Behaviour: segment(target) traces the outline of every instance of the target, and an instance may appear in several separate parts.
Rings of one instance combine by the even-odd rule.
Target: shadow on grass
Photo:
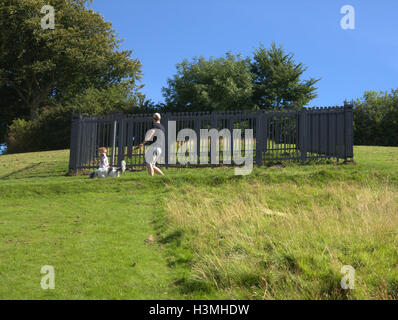
[[[159,243],[164,244],[170,244],[177,245],[177,246],[181,245],[181,241],[183,236],[183,231],[179,230],[177,230],[165,236],[159,240]]]
[[[160,214],[155,219],[155,228],[159,236],[158,243],[167,247],[167,261],[168,267],[174,269],[177,275],[172,286],[176,286],[180,293],[185,294],[195,294],[193,295],[209,294],[213,289],[211,285],[207,282],[199,279],[194,279],[190,278],[193,261],[193,254],[191,246],[184,246],[184,230],[174,230],[168,231],[167,225],[164,214]]]
[[[12,172],[0,178],[0,180],[5,180],[14,175],[22,172],[30,170],[39,166],[44,162],[40,162],[35,164],[34,164]]]
[[[199,294],[197,293],[209,294],[214,290],[210,284],[209,283],[202,280],[198,280],[185,278],[184,277],[179,279],[174,282],[175,285],[178,286],[179,290],[182,294]]]

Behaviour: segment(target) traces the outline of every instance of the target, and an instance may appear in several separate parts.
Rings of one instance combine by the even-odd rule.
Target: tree
[[[274,42],[269,50],[262,45],[254,51],[254,60],[251,64],[251,70],[254,81],[252,103],[262,109],[300,108],[316,97],[317,97],[315,84],[320,81],[313,78],[306,80],[299,79],[307,69],[302,63],[296,63],[294,60],[294,55],[290,53],[286,53],[282,47],[277,47]]]
[[[398,89],[388,92],[366,91],[361,99],[358,99],[354,104],[354,143],[357,145],[369,145],[392,146],[398,146]]]
[[[144,94],[140,92],[135,92],[131,86],[126,84],[118,84],[120,85],[109,86],[103,89],[99,89],[92,87],[75,97],[70,104],[70,107],[76,111],[80,111],[82,115],[104,115],[114,112],[126,114],[144,113],[151,112],[155,109],[154,103],[150,100],[148,100]]]
[[[90,88],[104,89],[108,87],[123,84],[135,86],[141,74],[141,65],[139,61],[131,58],[132,51],[119,51],[120,44],[110,23],[104,21],[103,16],[85,7],[88,1],[82,0],[2,0],[0,4],[0,88],[8,95],[16,94],[22,105],[22,109],[29,110],[30,119],[37,117],[40,108],[51,100],[55,100],[58,104],[70,100],[77,95]],[[50,4],[55,8],[55,30],[41,28],[41,20],[44,16],[41,12],[41,7]]]
[[[166,103],[166,109],[174,111],[200,111],[242,109],[251,109],[252,81],[252,77],[249,69],[250,63],[248,59],[242,59],[239,55],[235,56],[228,52],[225,57],[215,59],[210,57],[209,61],[202,57],[194,58],[190,63],[187,59],[177,65],[177,73],[172,79],[168,79],[168,87],[162,88]]]
[[[228,52],[225,58],[210,59],[200,58],[194,58],[190,63],[187,59],[177,65],[177,73],[173,78],[168,80],[168,86],[162,89],[168,109],[182,111],[249,109],[300,108],[317,96],[315,84],[320,80],[312,78],[305,80],[300,79],[307,68],[301,63],[295,63],[293,53],[286,54],[283,48],[272,45],[271,49],[267,49],[262,45],[254,51],[253,61],[249,58],[242,59],[240,55],[235,56]]]

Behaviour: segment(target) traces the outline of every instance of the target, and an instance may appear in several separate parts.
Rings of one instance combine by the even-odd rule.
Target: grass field
[[[233,168],[169,169],[164,177],[148,177],[145,172],[129,172],[118,179],[91,180],[86,176],[66,177],[69,151],[60,151],[0,156],[0,299],[7,299],[301,299],[398,299],[398,148],[368,147],[355,147],[355,165],[320,162],[304,165],[287,163],[285,168],[255,168],[250,176],[234,176]],[[345,290],[340,288],[341,268],[344,264],[355,267],[355,290]],[[43,290],[40,286],[41,277],[40,268],[51,264],[55,269],[55,290]]]

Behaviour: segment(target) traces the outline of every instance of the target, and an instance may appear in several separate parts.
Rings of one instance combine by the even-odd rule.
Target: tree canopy
[[[277,47],[274,42],[269,50],[262,45],[254,51],[253,61],[251,64],[251,70],[254,79],[253,92],[253,104],[262,109],[285,108],[300,108],[308,103],[313,99],[317,97],[315,84],[320,80],[312,78],[308,80],[301,80],[302,76],[307,69],[302,63],[295,63],[293,53],[286,53],[283,47]]]
[[[18,107],[22,111],[29,113],[31,118],[37,116],[40,107],[51,99],[59,103],[67,101],[89,88],[104,88],[122,83],[137,88],[136,82],[141,76],[141,65],[139,61],[131,58],[132,51],[120,50],[120,43],[110,23],[105,21],[101,15],[86,7],[87,1],[67,0],[2,0],[0,4],[0,88],[7,98],[11,96],[14,103],[10,105],[1,105],[5,112],[14,112],[8,109]],[[51,4],[55,10],[55,29],[42,29],[41,20],[44,16],[41,12],[42,6]]]
[[[236,56],[231,53],[227,53],[225,57],[205,59],[205,57],[195,58],[191,61],[185,60],[177,65],[177,73],[173,78],[168,80],[168,87],[164,87],[162,90],[169,110],[178,111],[230,110],[231,109],[251,109],[252,81],[252,77],[249,68],[249,60]]]
[[[318,89],[314,86],[318,80],[311,78],[307,80],[301,79],[306,69],[302,63],[296,63],[293,58],[293,54],[286,54],[283,48],[273,44],[269,50],[261,46],[254,51],[253,59],[227,53],[225,57],[206,59],[202,57],[195,58],[191,61],[185,60],[177,65],[177,72],[174,77],[168,80],[168,86],[162,89],[167,108],[171,110],[187,111],[212,110],[245,109],[301,108],[318,95],[314,92]]]
[[[396,89],[389,92],[366,91],[361,99],[357,99],[354,104],[354,143],[357,145],[369,145],[392,146],[398,146],[398,89]]]

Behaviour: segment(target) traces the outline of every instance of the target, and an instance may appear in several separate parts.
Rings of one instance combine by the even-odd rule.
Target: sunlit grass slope
[[[235,176],[233,168],[168,169],[165,177],[148,177],[145,172],[128,172],[119,179],[90,180],[87,176],[66,177],[69,151],[60,151],[0,156],[0,299],[190,299],[205,298],[264,299],[398,299],[398,148],[355,147],[355,165],[334,163],[287,164],[284,168],[254,168],[253,173],[245,177]],[[41,277],[40,270],[45,264],[55,267],[55,290],[43,290],[40,286]],[[355,290],[341,290],[341,268],[344,264],[355,267]],[[155,241],[145,241],[151,234]]]

